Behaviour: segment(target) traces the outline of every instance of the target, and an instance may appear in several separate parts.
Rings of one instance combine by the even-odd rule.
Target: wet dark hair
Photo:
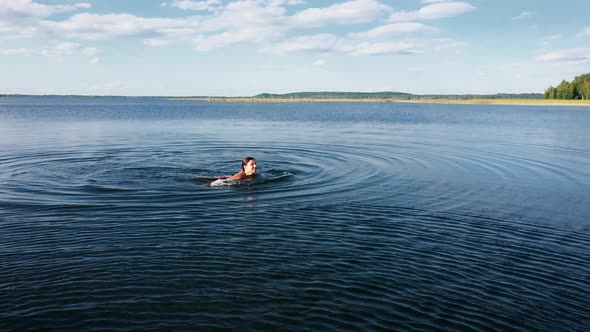
[[[245,167],[251,160],[255,160],[255,158],[251,157],[247,157],[242,160],[242,170],[245,171]]]

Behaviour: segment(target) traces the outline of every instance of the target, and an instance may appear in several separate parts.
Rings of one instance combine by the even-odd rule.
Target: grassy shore
[[[590,106],[590,100],[566,100],[544,99],[465,99],[461,100],[449,99],[413,99],[409,100],[405,99],[327,99],[305,98],[257,98],[241,97],[235,98],[231,97],[195,98],[187,97],[185,98],[170,98],[170,100],[181,101],[197,101],[220,102],[254,102],[258,103],[263,102],[288,103],[338,102],[373,103],[424,103],[447,104],[486,104],[509,105],[531,105],[548,106],[552,105],[557,106]]]

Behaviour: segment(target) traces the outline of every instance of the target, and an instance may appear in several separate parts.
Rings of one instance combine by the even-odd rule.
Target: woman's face
[[[244,167],[245,176],[246,175],[252,175],[256,173],[256,167],[257,169],[256,161],[254,160],[250,160]]]

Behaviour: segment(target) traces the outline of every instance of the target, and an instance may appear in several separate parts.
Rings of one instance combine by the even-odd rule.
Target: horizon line
[[[441,93],[432,93],[418,94],[395,91],[381,91],[375,92],[353,91],[335,91],[325,90],[323,91],[304,91],[280,93],[274,93],[264,92],[253,95],[167,95],[133,95],[99,94],[58,94],[60,93],[44,94],[14,93],[0,93],[0,97],[13,96],[53,97],[118,97],[139,98],[143,97],[160,98],[260,98],[261,95],[271,95],[276,96],[298,94],[322,94],[335,93],[366,94],[387,94],[385,93],[398,94],[420,97],[427,96],[486,96],[509,95],[543,95],[543,93],[537,92],[508,92],[486,93],[451,93],[447,94]]]

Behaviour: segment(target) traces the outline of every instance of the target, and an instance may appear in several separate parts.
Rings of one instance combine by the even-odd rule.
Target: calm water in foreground
[[[571,107],[328,103],[283,104],[180,102],[154,98],[103,98],[25,97],[0,99],[0,330],[231,330],[375,330],[588,331],[590,317],[590,109]],[[207,187],[212,176],[237,173],[243,156],[255,156],[261,173],[255,181],[228,187]]]

